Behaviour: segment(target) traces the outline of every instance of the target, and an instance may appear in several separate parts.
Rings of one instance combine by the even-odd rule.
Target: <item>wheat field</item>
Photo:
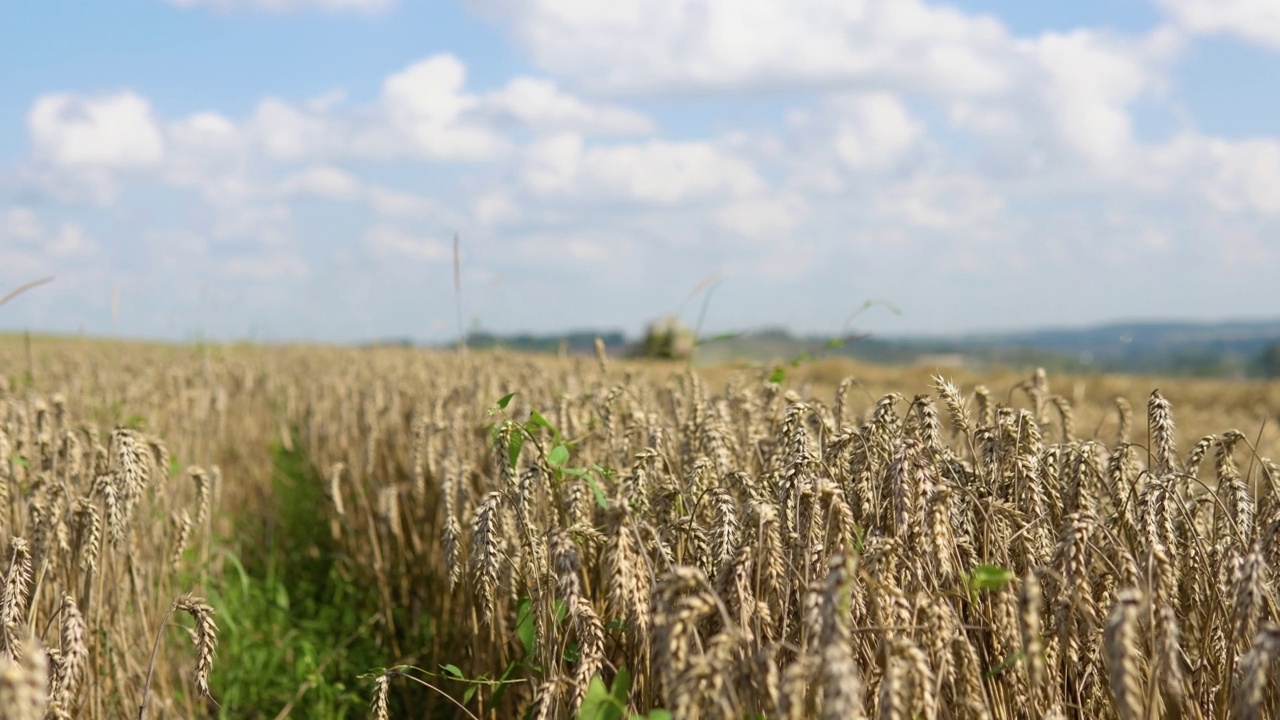
[[[335,577],[369,594],[359,634],[379,658],[343,680],[362,700],[358,717],[507,718],[1264,718],[1280,714],[1280,633],[1274,569],[1280,566],[1280,385],[1181,379],[1047,376],[1043,371],[893,370],[824,360],[797,368],[699,367],[614,360],[318,347],[176,346],[22,338],[0,341],[0,579],[0,717],[288,717],[322,686],[311,678],[280,706],[238,706],[239,688],[218,683],[247,658],[228,654],[248,619],[220,600],[237,581],[224,558],[287,532],[279,507],[319,524],[308,552],[341,561]],[[272,454],[303,458],[310,494],[281,499]],[[289,633],[255,639],[290,649]],[[333,636],[331,652],[363,640]]]

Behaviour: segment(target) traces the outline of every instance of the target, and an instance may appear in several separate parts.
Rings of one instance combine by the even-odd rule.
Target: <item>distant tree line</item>
[[[1038,366],[1059,372],[1095,372],[1144,373],[1210,377],[1231,377],[1280,378],[1280,340],[1267,339],[1250,347],[1211,341],[1129,348],[1127,352],[1116,354],[1105,348],[1096,354],[1086,343],[1045,347],[1021,338],[1011,342],[860,337],[834,345],[824,338],[795,336],[783,328],[766,328],[716,340],[707,349],[708,357],[723,360],[772,357],[789,358],[804,354],[843,355],[874,363],[890,365],[914,363],[933,356],[954,355],[973,365]],[[542,335],[530,333],[502,335],[486,331],[474,331],[467,336],[468,347],[479,349],[499,347],[521,352],[591,354],[597,337],[602,339],[609,354],[681,359],[689,357],[697,343],[692,330],[672,318],[662,318],[649,325],[644,336],[632,341],[621,331],[584,331]],[[412,344],[407,340],[391,338],[377,344]]]
[[[1264,348],[1258,356],[1255,363],[1256,373],[1262,377],[1272,379],[1280,378],[1280,343],[1273,343]]]

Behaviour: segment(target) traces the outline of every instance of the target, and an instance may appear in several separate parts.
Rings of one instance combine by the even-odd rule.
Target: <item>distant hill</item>
[[[738,361],[775,362],[807,357],[839,355],[885,364],[1037,365],[1056,370],[1146,373],[1235,377],[1280,374],[1280,320],[1206,323],[1176,322],[1120,322],[1075,329],[1037,329],[1028,331],[927,337],[894,337],[864,336],[835,340],[814,336],[797,336],[781,328],[763,329],[704,341],[697,353],[699,363]],[[637,345],[619,332],[579,331],[562,335],[474,335],[468,345],[478,348],[500,346],[522,351],[556,352],[563,346],[571,353],[591,353],[596,335],[603,338],[610,354],[624,354]]]
[[[962,343],[975,351],[997,353],[1006,348],[1030,348],[1051,353],[1071,356],[1082,365],[1115,370],[1165,372],[1177,371],[1195,374],[1247,374],[1268,348],[1280,344],[1280,320],[1270,321],[1242,321],[1217,323],[1145,322],[1113,323],[1084,329],[1049,329],[999,335],[973,336],[962,339]]]
[[[1165,322],[1122,322],[1076,329],[1041,329],[1019,332],[974,334],[950,337],[867,337],[853,340],[835,348],[827,348],[827,342],[818,338],[794,338],[775,330],[736,338],[723,350],[725,359],[738,353],[759,358],[762,349],[777,357],[788,352],[850,355],[867,361],[890,364],[933,362],[940,364],[1003,365],[1039,365],[1060,370],[1219,376],[1239,376],[1269,374],[1265,364],[1269,349],[1280,348],[1280,320],[1212,323]]]
[[[585,330],[565,333],[544,335],[525,333],[505,335],[486,332],[473,333],[467,337],[468,348],[477,349],[504,348],[524,352],[557,353],[563,349],[570,354],[589,354],[594,352],[596,337],[600,338],[609,354],[622,354],[631,348],[632,342],[620,331],[595,331]]]

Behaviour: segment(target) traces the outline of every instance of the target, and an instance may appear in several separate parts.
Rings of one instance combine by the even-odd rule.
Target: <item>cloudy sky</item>
[[[1280,4],[1272,0],[956,0],[303,0],[47,0],[6,11],[0,38],[0,292],[48,274],[58,279],[0,308],[0,328],[156,337],[356,340],[394,335],[444,341],[456,335],[451,239],[461,236],[464,322],[495,331],[616,328],[636,333],[649,318],[674,311],[694,321],[701,303],[689,296],[708,275],[720,273],[706,318],[708,332],[771,325],[834,334],[867,299],[892,303],[900,315],[878,307],[858,316],[857,328],[884,334],[940,333],[1147,318],[1280,317]]]

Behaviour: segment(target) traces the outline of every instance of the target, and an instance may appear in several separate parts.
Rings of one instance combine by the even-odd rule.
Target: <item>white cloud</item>
[[[610,260],[618,260],[616,243],[588,233],[556,233],[533,233],[516,238],[512,244],[517,257],[531,261],[546,262],[550,259],[557,264],[566,261],[579,265],[590,265],[594,267],[598,263]]]
[[[40,237],[44,232],[42,224],[36,214],[28,208],[22,207],[12,207],[0,219],[0,237],[8,240],[33,241]]]
[[[1211,139],[1205,143],[1205,149],[1215,169],[1203,180],[1205,191],[1210,201],[1218,208],[1228,212],[1254,211],[1270,215],[1280,215],[1280,140],[1269,138],[1231,142]]]
[[[1137,196],[1179,207],[1193,201],[1206,202],[1218,211],[1228,214],[1280,215],[1280,138],[1267,136],[1232,140],[1226,140],[1188,131],[1179,134],[1164,143],[1141,147],[1124,177],[1122,188]]]
[[[590,135],[635,135],[653,132],[653,122],[639,113],[617,107],[593,104],[561,91],[551,80],[517,76],[500,89],[481,95],[466,92],[466,66],[455,56],[444,54],[430,57],[390,76],[384,84],[379,111],[393,132],[380,136],[376,132],[364,138],[372,149],[389,142],[409,146],[424,158],[455,160],[494,160],[506,156],[516,147],[507,134],[521,129],[537,133],[574,132]]]
[[[27,128],[31,151],[30,160],[17,168],[16,178],[26,191],[60,203],[105,206],[114,204],[129,183],[161,168],[174,159],[165,137],[166,131],[156,119],[148,100],[131,91],[95,94],[49,93],[37,97],[27,114]]]
[[[569,190],[576,181],[585,143],[581,136],[574,134],[564,134],[541,139],[529,146],[526,151],[525,165],[522,170],[524,184],[537,194],[549,194]]]
[[[780,243],[810,215],[810,204],[801,195],[786,193],[738,199],[722,205],[714,212],[712,219],[716,226],[752,240],[769,240]]]
[[[1195,33],[1232,35],[1275,51],[1280,51],[1280,5],[1272,0],[1157,0],[1159,4],[1183,27]]]
[[[473,219],[465,210],[436,196],[392,188],[380,185],[374,185],[367,188],[362,196],[376,216],[376,222],[381,224],[396,225],[392,221],[425,221],[433,228],[447,228],[451,231],[469,227],[473,224]]]
[[[511,149],[511,143],[499,133],[478,123],[469,121],[468,115],[480,104],[479,98],[464,92],[466,69],[462,62],[452,55],[438,55],[413,65],[389,77],[384,83],[381,104],[390,125],[396,132],[396,138],[406,140],[417,153],[426,158],[460,160],[493,160],[505,154]]]
[[[112,206],[124,191],[126,185],[110,171],[100,167],[82,167],[71,169],[50,166],[46,164],[32,163],[18,169],[16,176],[24,191],[40,198],[68,205],[92,206],[102,208]]]
[[[307,262],[296,251],[285,248],[269,248],[234,255],[220,259],[217,263],[218,270],[227,276],[238,279],[266,283],[278,282],[285,280],[300,280],[308,277],[310,272]]]
[[[451,245],[439,239],[414,235],[407,232],[398,227],[381,223],[372,227],[364,234],[362,241],[367,250],[376,258],[406,259],[427,262],[434,262],[452,259]]]
[[[851,102],[851,118],[842,122],[835,140],[834,148],[839,158],[852,168],[881,167],[889,165],[906,152],[922,133],[922,126],[912,120],[904,107],[891,96],[884,94],[878,94]]]
[[[928,230],[961,231],[996,221],[1005,209],[1005,200],[980,178],[969,175],[946,175],[930,173],[920,175],[881,190],[875,197],[874,206],[878,215],[889,220]]]
[[[1000,93],[1010,83],[1007,34],[999,21],[913,0],[621,0],[605,4],[576,0],[471,0],[471,4],[510,24],[541,67],[590,86],[649,91],[681,87],[755,87],[799,83],[850,82],[890,74],[901,81],[961,95]]]
[[[340,152],[346,142],[342,128],[327,113],[295,107],[279,99],[267,98],[259,103],[254,115],[248,123],[247,132],[271,159],[287,162],[300,162],[312,159],[321,159]]]
[[[527,149],[522,175],[525,185],[537,195],[600,198],[621,198],[648,204],[671,204],[738,196],[762,190],[766,184],[748,162],[707,142],[676,142],[653,140],[642,143],[590,146],[578,135],[564,134],[538,140]]]
[[[244,134],[229,118],[213,112],[201,112],[168,124],[165,131],[168,151],[163,170],[163,174],[167,181],[178,185],[201,186],[213,179],[243,171],[247,161]]]
[[[511,223],[520,217],[520,210],[514,201],[506,194],[502,192],[494,192],[478,198],[473,205],[473,214],[478,222],[484,226],[491,226]]]
[[[603,287],[613,290],[638,284],[649,263],[664,263],[651,245],[636,235],[632,229],[616,224],[605,227],[576,224],[570,227],[513,233],[504,243],[503,254],[508,256],[509,268],[519,275],[532,276],[520,286],[507,288],[507,293],[515,293],[514,297],[525,296],[531,284],[537,296],[545,296],[555,292],[554,286],[563,283],[564,278],[575,278],[567,285],[574,286],[582,276],[589,275]],[[579,301],[564,308],[569,318],[579,318],[586,314],[607,319],[613,312],[603,307],[604,303],[583,303]],[[570,319],[566,323],[577,324],[582,320]],[[510,281],[505,277],[500,279],[503,284]],[[617,322],[611,318],[603,322]]]
[[[950,124],[982,141],[988,166],[1001,165],[1000,172],[1024,175],[1083,170],[1097,178],[1112,179],[1131,175],[1143,149],[1134,131],[1133,107],[1142,100],[1159,102],[1168,91],[1166,73],[1182,44],[1179,34],[1161,26],[1140,37],[1121,37],[1100,30],[1082,29],[1066,33],[1046,32],[1033,39],[1016,41],[1013,61],[1019,68],[1018,80],[1007,93],[989,98],[941,98]]]
[[[243,296],[248,287],[259,297],[264,286],[276,290],[287,287],[279,283],[290,283],[308,278],[311,273],[310,265],[298,247],[282,244],[276,245],[228,244],[219,238],[188,228],[156,228],[143,235],[143,243],[146,253],[165,274],[181,276],[189,286],[197,286],[207,302],[217,295]],[[211,292],[208,283],[216,285],[220,290]]]
[[[45,221],[33,209],[21,206],[12,206],[0,212],[0,255],[6,259],[0,270],[0,295],[9,291],[9,286],[32,280],[41,275],[54,275],[81,268],[99,256],[99,245],[86,231],[80,223],[67,221],[51,224]]]
[[[1037,85],[1057,133],[1069,147],[1099,165],[1108,165],[1120,159],[1130,148],[1132,140],[1131,121],[1127,107],[1150,82],[1149,72],[1133,48],[1110,44],[1091,31],[1079,30],[1068,34],[1047,33],[1036,41],[1034,55],[1038,62],[1044,82]]]
[[[570,131],[590,135],[644,135],[654,130],[652,121],[640,113],[614,106],[592,103],[562,91],[550,80],[518,76],[499,89],[485,93],[467,91],[467,66],[451,54],[435,54],[387,76],[375,104],[347,108],[345,92],[335,90],[297,105],[273,97],[261,101],[244,131],[273,160],[296,163],[351,158],[388,160],[407,159],[426,161],[493,162],[510,156],[516,148],[515,134],[522,132],[548,133]]]
[[[422,217],[431,212],[434,204],[426,198],[412,193],[381,186],[370,187],[367,194],[370,205],[377,215],[384,217],[392,217],[409,218]]]
[[[328,200],[354,200],[362,195],[362,186],[360,181],[345,171],[329,166],[316,166],[291,175],[282,182],[281,189],[286,195],[309,195]]]
[[[383,12],[395,6],[397,0],[163,0],[168,4],[183,8],[209,6],[220,11],[227,11],[244,7],[252,9],[276,13],[284,13],[317,10],[327,12],[344,12],[349,11],[367,14],[375,14]]]
[[[319,114],[330,113],[338,110],[347,102],[348,94],[343,88],[332,89],[312,98],[308,99],[303,105],[309,112]]]
[[[27,125],[36,156],[59,166],[131,169],[156,165],[163,158],[165,145],[148,101],[132,92],[126,91],[115,94],[87,97],[64,93],[47,94],[37,98],[27,117]]]
[[[520,77],[512,80],[503,88],[483,96],[482,104],[487,110],[504,119],[509,119],[536,132],[550,132],[567,131],[596,134],[639,135],[648,134],[654,131],[654,122],[643,115],[623,108],[594,105],[561,91],[554,82],[542,78]]]
[[[1162,91],[1161,73],[1181,47],[1181,34],[1165,26],[1133,39],[1092,29],[1017,38],[997,19],[919,0],[623,0],[601,6],[579,0],[470,0],[511,28],[541,66],[582,86],[622,93],[654,93],[679,96],[698,91],[756,91],[799,86],[849,94],[832,149],[851,170],[891,167],[924,133],[901,103],[904,94],[941,102],[956,126],[1017,147],[1009,153],[1053,152],[1074,155],[1101,172],[1118,173],[1133,145],[1131,106],[1144,95]],[[812,179],[815,184],[832,184],[819,174]],[[818,114],[834,118],[835,107]]]
[[[148,257],[156,259],[158,266],[168,274],[181,275],[186,270],[192,267],[208,267],[210,263],[210,244],[204,234],[191,228],[152,228],[142,235],[142,246]]]
[[[795,112],[789,119],[790,131],[798,136],[818,141],[821,155],[834,155],[848,170],[863,171],[891,169],[909,153],[925,136],[925,126],[910,113],[898,97],[889,93],[842,94],[831,96],[814,112]]]
[[[236,148],[236,140],[239,133],[233,122],[220,114],[209,112],[200,112],[171,124],[168,130],[171,141],[181,147],[198,149],[213,152],[222,152]]]
[[[456,57],[447,55],[438,55],[414,64],[388,78],[383,85],[383,97],[393,114],[401,113],[439,124],[448,124],[454,122],[467,110],[476,105],[476,100],[461,92],[465,85],[466,71],[465,65]]]
[[[206,205],[212,215],[208,230],[212,239],[232,244],[245,244],[280,247],[291,245],[295,237],[293,206],[283,201],[260,201],[255,190],[228,182],[224,187],[206,189]]]
[[[96,243],[91,240],[80,225],[73,223],[64,223],[56,233],[50,236],[45,247],[50,256],[57,259],[81,258],[93,255],[97,249]]]

